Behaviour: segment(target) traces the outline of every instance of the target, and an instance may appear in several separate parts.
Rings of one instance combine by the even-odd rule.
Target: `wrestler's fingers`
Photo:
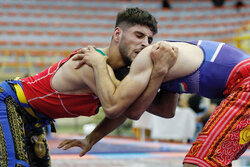
[[[159,42],[157,43],[152,46],[151,53],[151,58],[154,57],[154,56],[159,48],[160,45]]]
[[[78,52],[75,53],[84,53],[88,50],[86,48],[82,48],[76,51]]]
[[[77,61],[78,60],[82,60],[84,57],[84,55],[82,54],[77,54],[73,56],[72,60]]]
[[[72,147],[72,143],[71,145],[72,142],[72,141],[68,143],[63,145],[64,146],[60,147],[61,149],[66,150]]]
[[[86,62],[83,58],[82,60],[78,62],[78,63],[75,67],[75,69],[79,69],[81,67],[85,64],[86,64]]]
[[[88,50],[93,51],[95,51],[95,48],[93,46],[89,45],[88,46]]]
[[[172,50],[176,52],[177,50],[178,52],[178,48],[174,46],[172,46]]]
[[[81,143],[80,145],[79,141],[75,140],[72,140],[71,142],[64,146],[63,150],[67,150],[68,149],[76,146],[81,147]]]
[[[172,48],[175,54],[178,55],[178,51],[179,51],[177,47],[172,46]]]
[[[61,148],[70,142],[72,140],[65,139],[67,140],[62,141],[57,147],[57,148]]]
[[[157,43],[152,46],[152,51],[154,51],[158,49],[159,49],[159,43]]]
[[[67,149],[74,147],[76,145],[68,144],[66,145],[61,149],[65,150],[69,150]]]
[[[79,156],[81,157],[85,155],[87,152],[88,151],[84,149],[84,150],[80,152]]]

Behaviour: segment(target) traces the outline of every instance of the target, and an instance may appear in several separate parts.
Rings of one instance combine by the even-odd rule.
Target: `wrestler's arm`
[[[67,139],[62,141],[58,146],[58,148],[65,150],[67,150],[73,147],[79,147],[82,149],[80,153],[79,154],[80,157],[86,154],[92,147],[95,144],[100,140],[111,132],[122,124],[126,120],[126,116],[122,115],[117,118],[113,119],[110,119],[106,117],[105,117],[92,132],[83,139]],[[91,90],[95,93],[96,93],[96,89],[94,80],[95,80],[92,68],[85,64],[80,66],[82,67],[77,70],[76,71],[76,75],[81,78],[86,85],[88,85]],[[112,81],[116,86],[119,85],[120,81],[116,79],[113,70],[109,70],[109,74]],[[106,68],[111,69],[109,66]]]
[[[115,119],[104,118],[104,119],[86,138],[82,140],[80,139],[66,140],[59,144],[58,148],[68,149],[72,147],[77,146],[82,148],[80,155],[81,156],[85,155],[92,147],[92,146],[105,136],[111,132],[116,128],[120,126],[126,119],[127,118],[122,115]],[[160,70],[160,71],[155,68],[154,72],[156,72],[151,79],[152,81],[152,78],[155,79],[152,83],[159,82],[159,84],[161,83],[163,78],[162,75],[164,75],[166,71],[164,72]],[[115,86],[118,86],[119,82],[119,81],[115,79],[114,74],[111,70],[109,74],[112,79],[113,77],[113,81],[115,84]],[[158,87],[157,86],[157,89],[152,89],[157,91],[158,89]],[[155,87],[156,86],[152,87],[155,88]],[[137,107],[133,108],[136,109],[136,108]]]
[[[131,119],[138,120],[145,110],[150,113],[158,116],[166,118],[170,118],[174,116],[175,112],[176,105],[178,100],[178,94],[165,91],[161,90],[158,92],[160,86],[166,74],[167,74],[168,68],[166,70],[166,64],[168,60],[166,56],[161,56],[164,54],[168,54],[166,53],[170,51],[165,49],[167,48],[165,47],[161,47],[161,49],[152,51],[151,53],[151,57],[154,65],[152,73],[150,79],[149,83],[146,89],[141,95],[128,109],[124,114],[129,118]],[[174,52],[177,56],[178,54],[178,49],[174,47],[173,48]],[[165,43],[161,43],[162,46]],[[167,53],[170,54],[172,53]]]
[[[173,52],[172,47],[171,49],[163,43],[163,46],[162,44],[154,45],[153,51],[155,51],[151,54],[155,55],[153,54],[159,55],[157,56],[164,59],[155,60],[162,63],[158,63],[154,68],[153,74],[151,77],[150,86],[141,98],[131,107],[130,108],[128,113],[132,114],[129,118],[134,119],[136,119],[134,115],[133,115],[136,112],[132,112],[135,111],[139,113],[135,115],[140,116],[151,103],[152,102],[154,97],[157,92],[159,87],[162,82],[162,80],[169,69],[174,63],[176,59],[176,55]],[[106,62],[95,62],[103,59],[101,58],[97,59],[95,59],[96,61],[91,60],[97,64],[98,67],[103,67],[101,68],[97,68],[95,67],[98,72],[99,69],[101,76],[102,77],[106,78],[108,80],[110,80],[110,76],[105,73],[106,69],[106,65],[105,67]],[[145,55],[142,51],[137,57],[134,62],[135,63],[137,59],[141,55],[143,55],[142,59],[140,63],[144,65],[144,66],[148,66],[143,62]],[[136,97],[135,96],[135,92],[137,91],[136,87],[131,87],[129,88],[133,88],[132,96]],[[98,77],[100,76],[96,76],[94,77],[101,80],[97,80],[97,83],[105,83]],[[102,90],[106,90],[106,92],[101,92],[105,95],[110,90],[105,88],[105,85]],[[114,89],[116,89],[115,84],[109,82],[113,88]],[[150,58],[149,55],[150,52],[146,52],[148,57],[146,58]],[[159,112],[161,115],[158,116],[162,116],[166,117]],[[133,68],[133,62],[132,64],[131,71]],[[93,53],[91,57],[89,58],[93,58]],[[126,92],[126,86],[124,86]],[[158,115],[158,112],[154,114]],[[102,74],[106,74],[106,76],[104,75]],[[165,56],[161,56],[164,55],[165,53]],[[105,106],[104,109],[105,111]]]
[[[174,93],[163,90],[160,90],[160,91],[156,96],[152,103],[147,110],[147,112],[151,113],[158,116],[165,118],[170,118],[174,117],[177,104],[179,96],[177,93]]]
[[[147,88],[143,93],[128,109],[124,114],[129,118],[134,120],[138,120],[144,112],[145,110],[150,113],[164,118],[170,118],[174,117],[175,113],[176,106],[178,101],[178,96],[180,96],[176,93],[169,92],[162,90],[158,91],[159,86],[156,85],[160,83],[156,77],[155,79],[151,78],[149,84]]]
[[[164,60],[160,59],[162,60],[153,60],[154,64],[154,65],[150,79],[149,83],[146,89],[124,113],[126,117],[134,120],[138,120],[145,110],[150,113],[164,118],[170,118],[174,117],[177,103],[178,101],[179,96],[177,93],[169,92],[164,90],[160,90],[159,88],[166,73],[161,70],[164,68],[156,68],[159,67],[159,63],[165,64]],[[112,80],[117,87],[120,83],[120,81],[116,79],[113,71],[111,67],[108,66],[109,70],[109,74]]]
[[[125,122],[126,118],[124,115],[122,115],[117,118],[113,119],[110,119],[106,117],[102,120],[92,132],[88,135],[87,135],[85,139],[68,139],[61,142],[58,146],[58,148],[60,148],[64,150],[67,150],[73,147],[77,147],[75,146],[82,148],[82,150],[79,155],[80,157],[84,155],[90,150],[91,150],[92,146],[95,144],[105,136],[107,135],[122,124],[123,123]]]
[[[103,108],[107,110],[108,107],[110,107],[114,114],[118,115],[122,113],[127,110],[130,105],[140,96],[145,89],[149,82],[150,76],[152,80],[152,83],[147,92],[147,88],[146,91],[145,96],[142,96],[135,105],[132,105],[131,113],[140,112],[144,112],[152,102],[157,91],[164,78],[170,69],[174,64],[177,58],[177,48],[174,48],[165,42],[159,42],[142,50],[137,56],[133,62],[131,66],[129,74],[125,77],[117,87],[111,81],[107,72],[105,72],[105,63],[98,63],[95,65],[93,65],[97,87],[97,90],[99,97],[104,98],[100,101],[108,100],[103,104]],[[153,76],[150,75],[153,67],[152,60],[157,59],[153,62],[159,62],[154,65],[155,70]],[[166,117],[166,113],[158,110],[154,110],[156,115],[161,113],[161,115]],[[113,99],[113,103],[107,103],[112,101]],[[177,104],[173,102],[174,106]],[[153,56],[151,60],[151,55]],[[129,117],[133,119],[133,117]]]
[[[95,51],[90,54],[86,53],[84,58],[87,64],[89,63],[90,59],[92,59],[92,63],[90,63],[93,68],[96,83],[97,93],[107,117],[111,118],[115,118],[122,114],[135,100],[143,91],[146,87],[148,83],[152,70],[153,65],[150,56],[151,46],[143,50],[135,59],[131,65],[130,71],[128,75],[120,82],[119,87],[115,85],[110,77],[107,66],[106,62],[99,62],[104,60],[100,57],[95,59]]]

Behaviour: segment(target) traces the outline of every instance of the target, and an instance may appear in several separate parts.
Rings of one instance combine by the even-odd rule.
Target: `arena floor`
[[[52,167],[78,167],[82,166],[87,167],[181,167],[185,154],[189,149],[191,145],[189,144],[181,144],[162,142],[147,141],[145,142],[140,141],[131,139],[117,138],[112,138],[108,137],[103,139],[93,147],[91,151],[81,159],[78,155],[80,150],[78,148],[74,148],[66,151],[61,150],[56,148],[60,141],[66,138],[77,138],[80,136],[64,136],[62,137],[54,137],[48,140],[51,152],[52,160]],[[241,158],[233,163],[233,167],[250,167],[250,149],[248,149]]]

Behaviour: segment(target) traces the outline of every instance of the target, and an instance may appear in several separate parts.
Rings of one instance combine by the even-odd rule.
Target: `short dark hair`
[[[158,30],[157,27],[157,22],[154,16],[149,13],[148,11],[140,9],[137,7],[133,8],[127,8],[126,10],[120,11],[117,15],[117,17],[115,27],[124,26],[122,25],[130,27],[136,25],[140,24],[138,25],[148,26],[153,33],[154,34],[156,34]]]

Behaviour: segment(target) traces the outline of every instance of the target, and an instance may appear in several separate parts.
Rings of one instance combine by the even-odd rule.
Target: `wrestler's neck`
[[[123,60],[120,54],[120,53],[117,48],[111,48],[111,45],[110,47],[104,48],[103,51],[107,56],[108,57],[107,62],[111,67],[111,68],[115,70],[116,69],[123,67],[126,65]]]

